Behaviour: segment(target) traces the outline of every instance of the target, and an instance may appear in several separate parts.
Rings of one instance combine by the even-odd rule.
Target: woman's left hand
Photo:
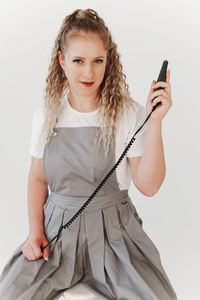
[[[151,120],[162,121],[162,120],[172,105],[171,93],[170,76],[170,71],[169,69],[166,73],[166,82],[162,81],[156,83],[155,79],[152,83],[148,97],[146,105],[146,110],[148,115],[152,110],[153,108],[158,102],[161,102],[157,108],[153,111],[150,117]],[[154,92],[154,88],[155,89],[159,87],[161,87],[165,88]],[[152,102],[153,98],[155,100]]]

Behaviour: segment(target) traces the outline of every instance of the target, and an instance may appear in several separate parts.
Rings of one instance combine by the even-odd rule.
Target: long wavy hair
[[[69,85],[68,80],[60,64],[58,57],[58,50],[64,56],[67,45],[70,43],[70,39],[77,35],[81,32],[98,34],[104,43],[107,54],[107,62],[104,77],[99,88],[99,108],[98,112],[101,122],[101,126],[98,127],[95,143],[98,141],[98,146],[100,146],[100,141],[103,140],[103,144],[106,156],[115,135],[119,121],[123,114],[125,109],[131,107],[134,111],[134,101],[130,96],[128,84],[126,82],[126,76],[122,71],[122,66],[120,60],[120,55],[117,50],[117,45],[113,40],[110,32],[104,21],[94,9],[76,9],[73,13],[65,17],[57,36],[52,52],[48,75],[46,79],[46,85],[44,99],[44,120],[40,134],[39,142],[44,143],[48,142],[53,132],[56,125],[60,103],[66,89],[69,89]]]

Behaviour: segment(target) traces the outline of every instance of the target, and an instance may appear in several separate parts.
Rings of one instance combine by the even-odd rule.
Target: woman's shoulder
[[[135,100],[133,100],[133,105],[126,105],[124,111],[124,117],[122,119],[125,124],[131,124],[135,123],[135,124],[139,122],[139,121],[144,119],[147,115],[146,113],[146,109],[144,105],[139,102]]]
[[[35,109],[33,113],[32,120],[32,127],[34,132],[40,131],[44,121],[44,106],[42,102],[38,104]]]
[[[44,118],[44,106],[43,102],[40,102],[36,107],[34,111],[33,117],[41,120]]]

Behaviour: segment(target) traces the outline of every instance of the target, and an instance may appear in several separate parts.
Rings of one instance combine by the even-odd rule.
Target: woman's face
[[[100,85],[103,80],[106,68],[107,52],[102,41],[99,36],[93,33],[84,33],[79,36],[71,39],[65,53],[65,57],[64,60],[59,50],[58,56],[61,66],[63,69],[68,80],[70,89],[76,91],[76,94],[87,95],[96,94],[98,90]],[[90,86],[85,86],[80,82],[95,82]]]

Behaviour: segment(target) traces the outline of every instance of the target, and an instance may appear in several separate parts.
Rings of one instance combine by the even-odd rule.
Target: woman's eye
[[[76,60],[73,60],[73,62],[77,62],[79,65],[79,62],[82,60],[78,59],[74,59]],[[97,59],[96,62],[100,62],[100,63],[104,61],[101,59]]]
[[[104,62],[102,61],[104,60],[100,59],[95,60],[97,61]]]
[[[82,61],[79,59],[75,59],[75,60],[72,61],[74,62]]]

